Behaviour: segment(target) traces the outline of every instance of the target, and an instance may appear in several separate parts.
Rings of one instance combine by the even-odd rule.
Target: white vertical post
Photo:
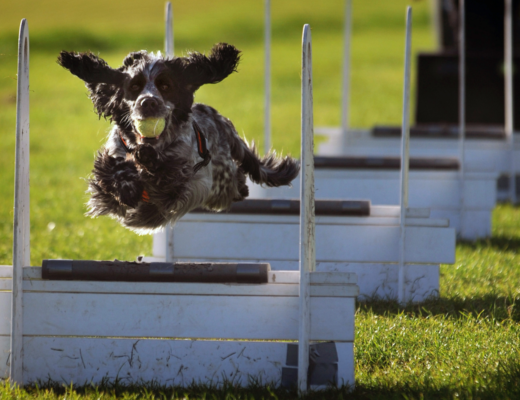
[[[465,175],[465,144],[466,128],[465,124],[466,112],[466,103],[465,99],[466,93],[466,62],[465,23],[465,0],[459,0],[459,158],[460,162],[459,179],[460,183],[459,187],[460,193],[460,237],[464,237],[465,200],[464,192],[465,188],[464,173]]]
[[[312,71],[312,51],[310,26],[306,23],[303,28],[302,43],[302,60],[301,137],[300,205],[300,263],[299,322],[298,387],[302,393],[306,391],[308,387],[309,348],[310,324],[311,317],[310,312],[310,275],[315,269],[315,210],[314,195],[313,116]]]
[[[505,29],[505,46],[504,50],[505,58],[505,131],[510,147],[510,198],[512,203],[516,204],[517,200],[516,191],[516,177],[514,157],[514,122],[513,99],[513,38],[512,31],[513,27],[512,10],[512,0],[505,0],[504,8],[505,7],[504,23]]]
[[[342,77],[342,95],[341,130],[341,149],[344,150],[348,144],[349,115],[350,89],[350,52],[352,17],[352,0],[345,0],[344,44],[344,53]]]
[[[170,58],[174,56],[174,47],[173,24],[173,12],[171,2],[167,2],[165,12],[166,13],[165,18],[165,51],[166,57]],[[166,242],[165,261],[168,262],[173,262],[174,255],[173,242],[173,238],[174,232],[171,223],[168,223],[165,229],[165,238]]]
[[[13,264],[12,297],[11,341],[10,356],[10,379],[12,383],[23,384],[23,331],[22,327],[23,315],[22,285],[23,273],[22,267],[30,265],[30,218],[29,163],[29,38],[27,21],[23,19],[20,26],[18,49],[18,72],[17,93],[16,138],[15,183],[14,218]]]
[[[165,12],[165,52],[167,57],[173,57],[174,53],[173,27],[173,12],[171,2],[167,2]]]
[[[264,143],[265,155],[271,150],[271,104],[270,106],[271,98],[271,26],[271,19],[270,0],[265,0],[265,40],[264,38],[265,46],[265,90],[264,121]]]
[[[404,73],[403,96],[402,131],[401,166],[400,187],[400,246],[399,259],[398,282],[398,300],[402,305],[405,301],[405,276],[404,272],[405,260],[405,235],[406,211],[408,207],[408,183],[409,161],[409,142],[410,82],[411,58],[411,41],[412,19],[412,8],[407,6],[406,15],[406,27],[405,50]]]

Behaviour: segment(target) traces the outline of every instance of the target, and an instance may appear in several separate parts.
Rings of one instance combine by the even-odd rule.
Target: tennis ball
[[[163,131],[165,127],[166,123],[165,118],[147,118],[142,120],[136,119],[133,121],[135,126],[137,130],[142,136],[147,137],[158,137]]]

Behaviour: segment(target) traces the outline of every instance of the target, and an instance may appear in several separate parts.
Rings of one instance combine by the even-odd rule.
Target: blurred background
[[[0,163],[0,264],[12,264],[12,239],[17,35],[21,18],[28,19],[30,36],[31,98],[31,265],[40,265],[43,258],[124,259],[133,260],[138,254],[151,254],[151,236],[136,236],[108,218],[89,219],[84,216],[87,198],[85,178],[90,174],[95,153],[103,144],[110,127],[109,122],[97,118],[82,82],[57,65],[56,60],[59,50],[92,51],[117,68],[128,52],[144,49],[151,51],[164,50],[164,0],[124,1],[4,0],[0,6],[0,134],[2,155]],[[329,0],[319,3],[309,0],[274,0],[271,5],[272,33],[272,140],[274,149],[299,156],[300,106],[301,34],[303,23],[311,24],[313,41],[314,119],[316,125],[338,125],[340,120],[341,82],[343,46],[344,0]],[[182,55],[188,50],[209,51],[215,42],[229,42],[244,52],[238,74],[233,74],[222,83],[203,87],[197,92],[196,101],[211,105],[233,121],[239,133],[263,147],[264,85],[264,2],[260,0],[182,0],[172,2],[174,13],[175,55]],[[378,124],[399,124],[401,116],[405,10],[410,0],[354,0],[351,57],[351,127],[368,127]],[[430,1],[417,0],[411,2],[413,9],[413,52],[436,49]]]

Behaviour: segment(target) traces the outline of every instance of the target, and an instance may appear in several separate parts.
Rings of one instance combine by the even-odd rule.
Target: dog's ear
[[[90,93],[89,96],[93,103],[97,114],[101,117],[107,118],[119,124],[124,123],[123,118],[125,104],[123,101],[124,90],[119,86],[102,83],[100,84],[91,84],[87,83],[86,85]]]
[[[120,86],[126,77],[125,73],[110,67],[104,60],[89,52],[85,53],[81,53],[62,51],[57,59],[58,64],[69,70],[74,75],[80,78],[88,84],[98,84],[103,83]]]
[[[233,46],[225,43],[218,43],[213,47],[209,56],[196,52],[191,53],[185,59],[184,74],[188,83],[194,91],[204,84],[217,83],[224,79],[233,72],[236,72],[240,57],[240,51]]]

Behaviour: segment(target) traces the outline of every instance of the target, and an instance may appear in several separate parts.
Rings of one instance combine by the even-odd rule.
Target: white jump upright
[[[341,127],[341,147],[342,149],[348,146],[348,139],[349,119],[350,115],[349,111],[350,107],[350,50],[352,26],[352,0],[345,0],[345,11],[344,34],[344,52],[342,76],[342,92]]]
[[[264,9],[265,7],[264,40],[265,51],[264,78],[264,90],[265,94],[264,105],[264,143],[265,155],[271,150],[271,13],[270,0],[265,0]]]
[[[299,318],[300,322],[298,379],[300,391],[305,392],[307,388],[307,376],[309,355],[310,309],[310,287],[309,283],[310,275],[316,270],[315,239],[314,166],[313,121],[312,65],[312,47],[310,26],[306,24],[303,29],[302,40],[302,51],[301,96],[302,100],[301,109],[301,153],[300,194],[301,203],[300,214],[300,311]]]
[[[3,366],[10,351],[10,372],[0,369],[3,376],[20,385],[50,379],[67,384],[98,383],[106,379],[132,383],[153,380],[161,384],[188,386],[194,382],[218,386],[225,382],[245,386],[251,382],[272,385],[296,385],[301,391],[333,385],[354,385],[354,329],[355,301],[359,291],[356,274],[346,273],[314,272],[314,225],[312,180],[312,157],[308,157],[302,187],[302,202],[301,271],[267,271],[267,283],[134,282],[82,280],[48,280],[42,278],[42,267],[29,267],[28,179],[29,147],[28,117],[28,41],[27,24],[23,19],[20,34],[18,105],[17,122],[15,224],[13,269],[0,266],[0,305],[3,317],[0,321],[0,360]],[[307,101],[302,108],[302,132],[305,151],[312,156],[312,93],[307,80]],[[11,333],[11,344],[3,339]]]
[[[18,48],[17,114],[16,131],[15,187],[14,212],[13,270],[12,275],[12,313],[11,334],[10,359],[10,378],[13,383],[22,384],[23,366],[23,346],[22,342],[23,322],[23,302],[22,297],[23,267],[30,265],[30,209],[29,152],[29,36],[27,20],[23,19],[20,25]]]
[[[173,21],[173,11],[172,7],[171,2],[167,2],[165,12],[165,51],[166,57],[170,58],[174,56],[174,44]],[[167,262],[173,262],[173,236],[174,232],[172,227],[170,223],[165,227],[165,242],[166,256],[165,258]]]
[[[412,18],[412,8],[407,6],[406,17],[405,52],[404,63],[403,96],[402,131],[401,169],[400,186],[400,209],[400,247],[399,260],[398,283],[398,300],[401,304],[405,302],[405,236],[406,230],[405,225],[406,215],[406,211],[408,207],[408,184],[409,162],[409,139],[410,85],[411,55],[411,40]]]
[[[167,2],[165,10],[165,52],[167,57],[172,57],[174,54],[174,42],[173,19],[173,12],[171,2]]]

